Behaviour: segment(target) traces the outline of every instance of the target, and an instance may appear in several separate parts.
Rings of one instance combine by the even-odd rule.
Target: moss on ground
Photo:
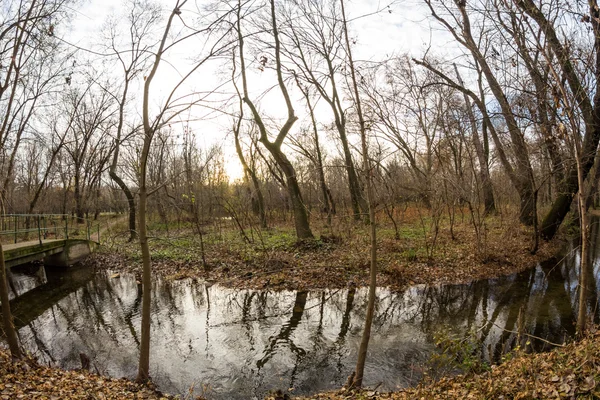
[[[191,225],[181,222],[178,227],[172,226],[167,230],[162,226],[153,225],[150,244],[154,271],[167,279],[177,279],[189,277],[211,280],[226,286],[242,288],[301,289],[345,287],[349,282],[362,286],[368,283],[369,249],[368,227],[360,223],[341,223],[329,227],[313,222],[313,231],[320,233],[314,241],[296,242],[292,226],[286,225],[275,225],[266,230],[246,229],[246,238],[230,223],[204,227],[203,238],[207,268],[202,263],[200,237]],[[450,231],[449,221],[441,220],[438,234],[434,238],[429,230],[423,230],[423,223],[416,212],[412,218],[405,217],[399,229],[400,239],[395,239],[395,230],[383,220],[378,227],[379,285],[400,289],[413,284],[460,283],[477,279],[507,275],[533,267],[537,262],[551,257],[562,245],[558,240],[543,244],[535,256],[530,253],[533,241],[532,229],[494,217],[486,219],[485,242],[479,242],[469,221],[455,223]],[[97,264],[113,270],[129,270],[139,274],[141,260],[138,242],[127,243],[126,225],[114,227],[107,235]]]

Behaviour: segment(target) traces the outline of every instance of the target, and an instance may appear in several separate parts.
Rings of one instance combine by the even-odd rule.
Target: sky
[[[388,2],[364,0],[346,0],[346,9],[351,37],[356,41],[352,51],[356,61],[377,61],[405,53],[415,57],[420,57],[430,48],[442,55],[450,48],[448,39],[437,29],[430,29],[437,26],[428,16],[428,11],[419,0],[398,1],[387,7]],[[68,42],[83,48],[90,48],[92,43],[97,43],[100,30],[109,16],[122,11],[122,0],[87,0],[81,7],[77,9],[68,34]],[[231,124],[231,117],[226,115],[197,124],[194,128],[200,147],[206,148],[215,143],[221,143],[225,154],[226,170],[232,180],[242,177],[242,169],[235,153],[232,136],[228,134]],[[170,59],[171,64],[163,65],[153,84],[153,96],[156,103],[163,98],[176,80],[177,72],[171,67],[178,63]],[[257,72],[248,78],[253,91],[260,94],[266,88],[276,84],[273,74]],[[267,103],[270,111],[283,117],[285,112],[281,101],[274,97],[270,100],[266,96],[261,102],[262,107]],[[213,67],[199,74],[199,78],[189,81],[190,87],[200,87],[204,81],[215,81],[210,75],[216,72]],[[185,58],[195,51],[193,44],[179,48],[181,58]],[[294,106],[298,112],[300,119],[294,128],[300,127],[303,117],[301,103]],[[175,1],[162,0],[166,10],[171,8]],[[328,119],[327,110],[321,109],[321,113],[324,119]],[[140,99],[142,82],[140,79],[137,86]],[[373,14],[378,8],[384,11]]]

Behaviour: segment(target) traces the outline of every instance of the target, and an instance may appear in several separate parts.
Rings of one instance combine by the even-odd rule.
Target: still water
[[[174,394],[194,392],[215,399],[260,399],[268,390],[279,389],[297,394],[307,394],[341,387],[354,367],[367,301],[367,289],[355,289],[272,292],[228,289],[191,280],[167,282],[155,278],[153,283],[152,310],[151,375],[162,391]],[[546,341],[560,343],[575,331],[578,256],[572,245],[561,260],[552,260],[520,274],[461,285],[415,286],[399,293],[379,288],[376,314],[365,375],[365,385],[389,391],[414,384],[420,379],[430,357],[436,350],[432,336],[443,327],[474,335],[483,342],[482,353],[485,358],[495,358],[517,343],[517,331],[536,350],[551,348]],[[135,377],[140,336],[141,291],[133,275],[92,271],[84,266],[58,270],[30,266],[14,269],[14,289],[18,295],[11,303],[22,344],[43,361],[67,368],[79,368],[80,352],[92,359],[92,369],[116,377]],[[592,282],[595,291],[589,306],[596,311],[600,261],[595,247]],[[525,333],[547,340],[534,340]]]

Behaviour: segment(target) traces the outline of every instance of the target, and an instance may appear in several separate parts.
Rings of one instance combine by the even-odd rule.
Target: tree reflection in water
[[[366,307],[366,290],[352,287],[342,290],[274,292],[226,289],[191,280],[167,282],[157,279],[153,283],[151,376],[163,391],[185,394],[190,386],[209,385],[211,398],[234,399],[260,398],[267,390],[293,388],[296,395],[340,387],[353,369]],[[517,344],[534,351],[549,349],[549,342],[559,343],[573,333],[577,292],[577,251],[569,251],[560,262],[554,260],[519,274],[461,285],[416,286],[399,293],[379,289],[369,360],[365,373],[365,384],[390,389],[415,383],[434,348],[431,337],[440,327],[447,326],[464,335],[474,331],[485,357],[495,359]],[[22,342],[44,362],[54,362],[66,368],[79,368],[79,353],[87,354],[100,371],[116,376],[135,377],[139,336],[141,291],[134,276],[125,274],[115,277],[108,273],[94,273],[83,266],[60,271],[16,270],[14,279],[17,292],[22,295],[11,301]],[[589,276],[589,308],[597,313],[600,248],[592,248],[593,276]]]

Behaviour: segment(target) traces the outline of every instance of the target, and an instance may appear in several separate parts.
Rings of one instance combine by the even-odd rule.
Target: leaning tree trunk
[[[268,227],[263,193],[262,192],[259,181],[254,168],[249,166],[244,156],[239,138],[241,127],[241,123],[244,115],[243,106],[243,99],[235,82],[235,75],[236,71],[235,64],[235,58],[233,64],[232,80],[234,84],[239,100],[240,115],[233,127],[234,139],[236,152],[244,170],[246,177],[250,177],[254,191],[253,190],[252,197],[256,194],[256,199],[252,198],[252,209],[259,217],[261,226],[264,230]],[[254,206],[256,202],[256,208]]]
[[[580,269],[579,278],[579,288],[578,313],[576,331],[579,336],[583,335],[586,331],[586,326],[588,317],[587,308],[587,294],[589,289],[587,279],[589,275],[590,263],[589,257],[589,238],[590,226],[589,217],[586,208],[585,196],[580,193],[578,197],[580,219],[581,241]]]
[[[558,185],[562,189],[542,223],[540,234],[546,240],[553,238],[562,222],[569,211],[573,198],[579,187],[580,174],[584,181],[593,165],[600,138],[600,81],[599,77],[600,71],[600,11],[596,1],[592,0],[588,2],[589,6],[590,20],[595,36],[593,52],[595,59],[595,66],[594,70],[595,84],[593,88],[593,100],[589,97],[588,92],[577,73],[577,69],[573,64],[570,47],[562,43],[553,23],[549,21],[538,6],[531,0],[520,0],[517,4],[521,10],[534,20],[544,32],[547,45],[556,55],[557,62],[570,91],[575,97],[575,101],[585,124],[585,129],[578,168],[572,168],[566,174],[564,185]]]
[[[360,183],[352,158],[344,125],[343,127],[338,125],[338,131],[340,139],[342,143],[346,171],[348,176],[348,181],[352,207],[354,218],[357,222],[362,219],[363,213],[368,212],[368,207],[367,203],[364,199]]]
[[[590,245],[589,241],[590,233],[590,218],[587,209],[587,204],[586,187],[584,183],[584,174],[582,162],[581,146],[579,141],[579,137],[573,137],[575,143],[578,183],[579,189],[577,195],[577,199],[580,222],[580,230],[581,244],[579,284],[578,315],[576,329],[577,335],[581,336],[585,334],[588,316],[587,301],[589,286],[588,278],[590,271]]]
[[[357,222],[368,213],[368,204],[363,196],[363,192],[351,153],[346,130],[346,116],[339,95],[335,78],[336,74],[336,70],[333,62],[328,55],[326,60],[331,81],[332,91],[332,99],[325,99],[329,103],[334,115],[335,125],[338,132],[342,147],[346,171],[348,178],[350,197],[354,218]]]
[[[315,153],[314,161],[318,176],[322,199],[323,199],[323,211],[327,216],[327,222],[330,226],[332,214],[335,214],[335,205],[332,200],[331,195],[326,183],[322,154],[319,140],[318,129],[313,106],[311,102],[308,90],[304,89],[296,77],[296,79],[298,86],[305,98],[309,111],[315,148]]]
[[[311,239],[314,237],[310,228],[307,209],[302,199],[300,188],[297,179],[295,169],[284,153],[279,148],[269,141],[263,141],[261,137],[261,142],[271,154],[284,173],[286,180],[286,187],[292,204],[294,221],[297,238],[301,240],[307,239]]]
[[[130,234],[128,242],[132,242],[137,237],[136,224],[136,212],[135,199],[132,193],[124,182],[116,173],[111,166],[109,173],[110,178],[116,183],[125,195],[127,199],[129,212],[129,228]]]
[[[468,48],[480,67],[482,72],[486,79],[492,93],[500,106],[503,118],[506,123],[514,152],[517,181],[516,188],[520,198],[520,208],[519,219],[521,223],[529,226],[533,225],[534,197],[535,188],[533,170],[530,161],[527,147],[522,130],[516,120],[512,109],[504,92],[484,54],[482,54],[471,32],[471,23],[465,2],[457,2],[458,7],[462,17],[462,30],[461,34],[465,41],[465,46]]]

